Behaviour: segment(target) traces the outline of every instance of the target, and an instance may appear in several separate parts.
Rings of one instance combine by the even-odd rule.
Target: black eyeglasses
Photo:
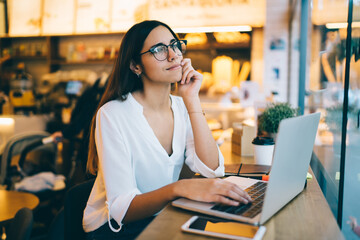
[[[163,61],[167,59],[168,57],[169,52],[168,47],[171,47],[174,52],[179,56],[182,56],[185,52],[186,50],[187,40],[180,40],[172,42],[168,45],[163,44],[161,43],[152,47],[147,51],[139,54],[142,55],[149,52],[152,53],[155,58],[159,61]]]

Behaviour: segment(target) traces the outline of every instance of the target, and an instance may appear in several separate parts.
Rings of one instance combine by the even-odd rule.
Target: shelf
[[[102,33],[86,33],[70,34],[66,34],[60,35],[62,34],[56,35],[45,35],[42,37],[74,37],[91,36],[112,36],[123,35],[127,32],[107,32],[109,33],[104,32]]]
[[[51,64],[54,65],[65,65],[63,66],[70,65],[90,65],[95,64],[93,65],[100,64],[113,64],[114,62],[114,60],[89,60],[85,62],[76,61],[70,62],[69,62],[65,60],[60,59],[56,60],[51,60]]]
[[[35,61],[39,61],[37,60],[43,61],[47,59],[47,57],[45,56],[19,56],[15,57],[8,56],[0,58],[0,64],[2,64],[10,60],[21,61],[28,61],[30,60]]]
[[[232,44],[226,43],[221,43],[213,42],[215,43],[210,43],[195,45],[191,45],[187,46],[187,50],[210,50],[214,49],[218,50],[225,49],[246,49],[250,47],[250,43],[230,43]]]
[[[119,35],[123,35],[126,33],[124,32],[111,32],[105,33],[91,33],[65,34],[53,34],[47,35],[29,36],[11,36],[7,34],[5,35],[0,36],[0,38],[6,39],[23,38],[38,38],[57,37],[70,37],[89,36],[102,36]]]
[[[34,60],[45,60],[48,58],[45,56],[16,56],[12,57],[9,59],[19,61]]]
[[[245,43],[216,43],[218,42],[214,43],[213,42],[212,47],[213,47],[217,49],[237,49],[246,48],[250,48],[250,44],[249,42]]]
[[[66,48],[70,42],[74,42],[78,41],[83,42],[85,46],[89,47],[94,46],[103,46],[105,41],[108,44],[113,45],[115,41],[121,40],[125,33],[123,32],[118,32],[114,33],[93,33],[35,36],[0,36],[0,49],[9,49],[9,53],[24,53],[20,51],[15,51],[16,46],[24,45],[28,47],[32,44],[41,44],[41,54],[46,54],[46,56],[13,56],[5,58],[0,58],[0,86],[2,81],[2,69],[14,66],[21,61],[26,63],[37,62],[33,67],[43,68],[39,71],[50,73],[69,68],[80,69],[92,69],[98,67],[103,67],[107,70],[115,63],[115,59],[106,59],[88,60],[84,62],[78,61],[70,62],[66,60]],[[189,44],[188,48],[189,57],[193,58],[196,63],[196,67],[205,71],[211,71],[211,60],[220,55],[227,55],[235,59],[241,58],[250,59],[250,42],[236,43],[218,43],[212,33],[207,33],[207,42],[204,44],[193,45]],[[184,38],[186,34],[179,34],[179,38]],[[13,51],[11,52],[11,47]]]
[[[5,35],[0,36],[0,38],[5,39],[17,39],[34,38],[36,39],[43,38],[45,39],[47,36],[10,36],[7,34]]]

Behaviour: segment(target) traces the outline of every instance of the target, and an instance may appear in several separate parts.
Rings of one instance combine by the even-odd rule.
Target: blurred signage
[[[110,30],[110,21],[111,17],[110,12],[110,0],[104,0],[100,1],[96,0],[77,0],[76,3],[77,7],[76,8],[76,18],[75,33],[88,33],[109,32]]]
[[[348,7],[349,1],[343,0],[314,0],[312,6],[313,4],[312,17],[312,22],[316,25],[325,25],[326,23],[347,22],[348,12]],[[360,4],[354,1],[353,8],[353,21],[360,21]]]
[[[40,35],[41,31],[41,19],[42,15],[41,8],[42,0],[34,0],[30,1],[26,0],[13,0],[8,2],[8,10],[10,19],[9,24],[9,35],[14,36],[36,36]]]
[[[147,9],[148,3],[147,5],[147,0],[131,0],[133,1],[125,0],[112,0],[111,13],[112,18],[110,27],[112,32],[126,31],[133,25],[137,22],[148,19]]]
[[[149,0],[149,19],[156,19],[164,22],[168,24],[172,27],[188,27],[211,26],[238,25],[250,25],[254,27],[260,27],[264,25],[265,17],[266,4],[265,0],[185,0]]]
[[[186,27],[227,26],[249,25],[255,27],[260,27],[264,25],[266,10],[266,0],[131,0],[61,0],[12,0],[8,2],[9,24],[9,35],[14,36],[55,35],[60,34],[115,32],[127,31],[132,25],[146,19],[157,19],[177,28]],[[1,10],[3,3],[0,7],[0,18],[4,18],[4,10]],[[0,26],[0,33],[4,31],[2,26]]]
[[[60,1],[56,0],[44,0],[44,7],[42,19],[42,32],[44,35],[67,34],[72,34],[74,31],[74,17],[75,7],[74,0],[64,0]]]

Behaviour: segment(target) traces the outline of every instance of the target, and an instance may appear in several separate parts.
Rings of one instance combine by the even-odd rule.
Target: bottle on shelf
[[[73,43],[69,43],[67,53],[66,60],[67,62],[71,62],[74,61],[75,57],[75,45]]]
[[[15,110],[18,109],[30,109],[35,107],[35,100],[33,88],[33,80],[31,75],[25,71],[25,64],[22,62],[17,65],[17,66],[12,75],[10,83],[10,90],[9,95],[10,101]]]
[[[87,60],[87,54],[85,44],[83,42],[79,42],[76,47],[76,52],[77,54],[76,61],[81,62],[86,62]]]

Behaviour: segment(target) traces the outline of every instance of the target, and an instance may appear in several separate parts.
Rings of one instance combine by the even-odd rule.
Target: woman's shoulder
[[[173,107],[174,109],[174,107],[180,111],[185,114],[186,112],[187,114],[187,110],[182,97],[173,95],[170,95],[171,97]]]
[[[116,100],[112,100],[106,103],[102,106],[101,105],[100,110],[105,111],[103,110],[108,111],[110,110],[110,111],[120,108],[118,107],[123,107],[125,104],[125,102],[118,99],[114,99]]]
[[[171,100],[177,105],[184,105],[184,103],[182,97],[174,95],[171,94],[170,97],[171,95]]]
[[[132,107],[129,104],[129,99],[127,98],[126,100],[122,100],[118,99],[112,100],[106,103],[99,108],[99,112],[113,113],[116,114],[119,112],[125,111]]]

